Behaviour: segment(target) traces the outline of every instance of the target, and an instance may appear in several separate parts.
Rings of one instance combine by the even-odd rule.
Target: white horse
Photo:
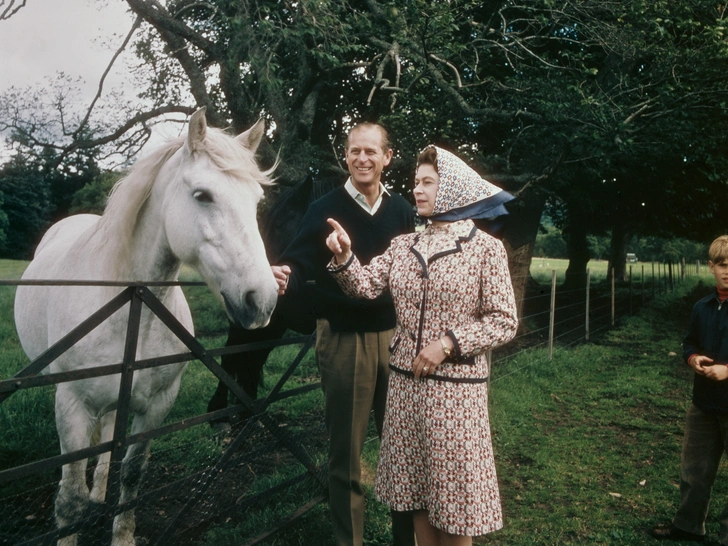
[[[175,281],[183,263],[198,271],[214,294],[222,301],[230,319],[250,329],[267,325],[276,302],[277,289],[257,226],[256,213],[269,173],[260,171],[253,158],[264,131],[262,120],[236,139],[206,125],[203,108],[191,116],[187,137],[174,140],[137,162],[127,177],[115,186],[103,216],[83,215],[69,217],[52,226],[42,239],[23,279],[142,281]],[[116,287],[60,286],[26,286],[18,287],[15,304],[15,321],[23,349],[33,360],[123,289]],[[58,384],[54,407],[62,454],[89,447],[93,433],[100,425],[102,442],[112,440],[120,379],[119,374]],[[134,373],[130,406],[133,415],[132,434],[159,426],[173,405],[186,364],[171,364]],[[128,303],[49,366],[53,373],[122,362],[129,309]],[[100,456],[90,494],[85,478],[86,460],[64,465],[55,504],[56,521],[60,528],[79,520],[91,501],[104,502],[110,453]],[[142,314],[136,357],[143,359],[184,352],[186,348],[146,307]],[[129,447],[122,466],[121,502],[128,501],[137,494],[150,443],[144,442]],[[180,287],[158,287],[151,290],[192,334],[193,325],[189,308]],[[113,545],[134,545],[134,516],[131,510],[114,519]],[[75,534],[58,541],[65,546],[77,544]]]

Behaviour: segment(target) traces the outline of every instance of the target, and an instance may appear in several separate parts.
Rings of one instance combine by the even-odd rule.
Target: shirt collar
[[[391,195],[385,186],[380,182],[379,187],[379,195],[373,206],[369,205],[365,197],[353,184],[350,176],[346,182],[344,187],[347,192],[355,201],[359,205],[370,214],[374,215],[380,206],[384,195]]]

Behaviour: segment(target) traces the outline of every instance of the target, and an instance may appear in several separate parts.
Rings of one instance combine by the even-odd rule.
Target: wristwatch
[[[446,358],[450,358],[453,356],[454,352],[450,347],[448,347],[444,341],[444,338],[441,337],[439,340]]]

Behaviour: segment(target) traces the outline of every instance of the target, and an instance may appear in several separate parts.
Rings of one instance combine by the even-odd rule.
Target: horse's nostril
[[[257,305],[256,299],[257,293],[255,290],[250,290],[252,291],[248,291],[245,295],[245,304],[249,306],[254,307]]]

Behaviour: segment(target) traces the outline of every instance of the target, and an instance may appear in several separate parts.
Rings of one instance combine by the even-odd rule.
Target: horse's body
[[[136,164],[128,176],[116,185],[103,216],[81,215],[67,218],[49,228],[22,278],[41,279],[127,281],[175,281],[183,262],[195,268],[225,307],[230,319],[252,329],[267,324],[276,301],[277,286],[268,264],[256,221],[256,208],[268,179],[252,159],[263,133],[262,122],[236,138],[207,128],[203,109],[192,116],[187,137],[169,143]],[[16,297],[15,318],[21,344],[30,358],[34,359],[122,290],[107,286],[19,286]],[[54,409],[62,454],[89,447],[93,433],[100,424],[102,442],[112,439],[120,379],[119,374],[58,384]],[[132,434],[159,426],[175,401],[185,363],[135,371],[131,392]],[[122,362],[129,309],[127,304],[51,364],[50,371],[59,372]],[[100,456],[90,494],[85,478],[86,460],[64,465],[55,505],[56,521],[61,528],[81,518],[90,500],[104,502],[110,453]],[[142,312],[136,358],[143,359],[184,352],[186,347],[145,307]],[[147,441],[129,447],[122,467],[121,502],[128,501],[136,495],[149,446]],[[190,311],[180,287],[155,287],[151,290],[192,334],[193,326]],[[132,509],[115,518],[113,545],[134,544],[134,518]],[[65,545],[76,544],[76,534],[58,541]]]
[[[293,239],[303,218],[311,203],[339,185],[341,181],[330,178],[318,179],[309,176],[279,197],[271,208],[261,219],[261,231],[265,244],[268,257],[271,263],[276,263],[288,245]],[[302,334],[311,334],[316,326],[314,310],[314,285],[304,285],[298,294],[281,296],[268,326],[255,330],[251,330],[234,324],[230,326],[226,345],[231,346],[279,339],[289,329]],[[223,355],[222,366],[241,386],[250,397],[256,399],[260,373],[272,349],[262,349],[243,353]],[[228,389],[221,380],[208,406],[208,412],[225,408],[228,402]]]

